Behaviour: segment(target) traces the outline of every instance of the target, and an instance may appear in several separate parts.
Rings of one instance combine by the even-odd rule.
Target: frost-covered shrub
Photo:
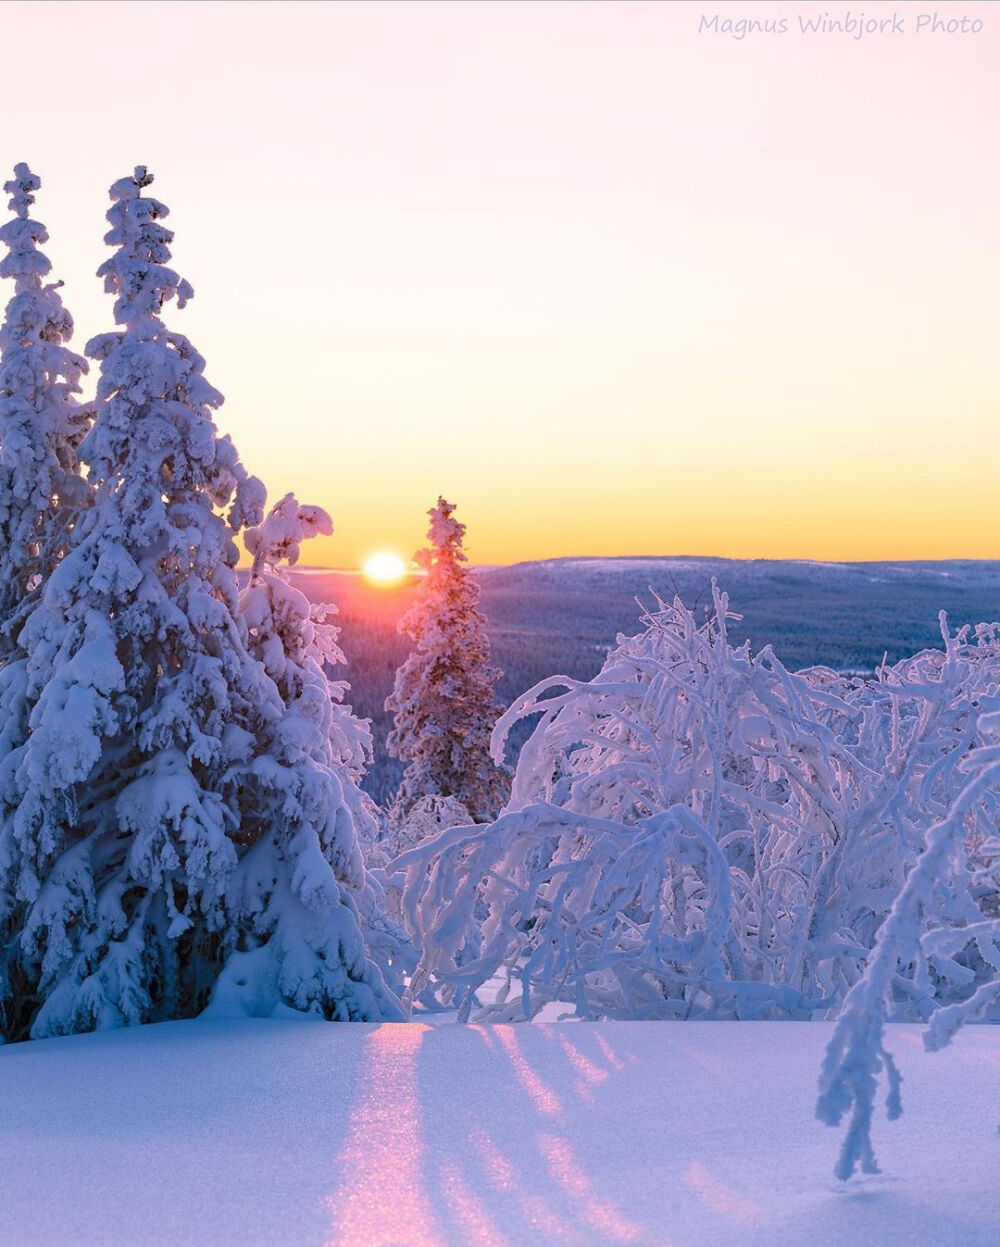
[[[369,857],[370,872],[381,888],[386,912],[398,927],[401,938],[405,940],[408,972],[415,968],[416,958],[412,942],[405,937],[402,896],[406,878],[391,863],[405,851],[437,836],[442,830],[456,826],[466,826],[474,822],[467,808],[454,797],[427,796],[418,799],[405,815],[399,817],[399,807],[394,811],[395,817],[383,817],[383,825]]]
[[[434,795],[419,798],[401,820],[389,821],[379,840],[379,850],[385,861],[391,861],[406,851],[432,838],[445,829],[457,826],[467,826],[475,821],[466,806],[456,798]]]
[[[946,650],[917,656],[867,683],[820,669],[790,674],[768,648],[755,655],[728,641],[726,597],[716,592],[714,616],[702,626],[678,600],[648,616],[643,633],[620,641],[596,679],[583,683],[554,678],[536,686],[501,718],[493,740],[498,759],[508,734],[524,716],[541,713],[541,720],[520,755],[508,808],[492,825],[449,829],[396,863],[407,871],[406,914],[422,952],[413,992],[435,981],[464,989],[467,1010],[477,989],[500,973],[521,989],[514,1001],[503,990],[486,1011],[492,1017],[530,1016],[549,999],[573,1001],[580,1017],[799,1018],[833,1015],[861,973],[878,928],[918,854],[926,826],[959,790],[958,762],[976,742],[976,702],[1000,671],[997,642],[992,630],[946,639]],[[894,1004],[900,1016],[920,1015],[923,1004],[902,988]],[[483,905],[482,948],[475,960],[463,958]],[[935,983],[938,1000],[963,991],[958,983]]]
[[[467,568],[463,544],[465,526],[453,518],[454,505],[441,498],[430,512],[429,545],[414,557],[425,572],[416,600],[399,622],[399,630],[415,642],[414,650],[397,672],[394,687],[384,707],[394,714],[394,726],[387,739],[387,751],[407,764],[389,819],[399,828],[416,802],[426,797],[455,798],[478,820],[495,816],[506,796],[507,776],[490,756],[490,731],[501,708],[495,701],[494,689],[500,673],[490,662],[490,650],[485,619],[477,607],[481,590]]]

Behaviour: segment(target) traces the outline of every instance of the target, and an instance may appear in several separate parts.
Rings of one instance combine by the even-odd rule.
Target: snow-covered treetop
[[[87,343],[87,354],[103,362],[97,400],[108,405],[81,450],[96,479],[107,480],[143,503],[130,508],[151,534],[161,521],[162,485],[167,484],[172,495],[205,490],[214,507],[230,506],[228,521],[232,531],[260,522],[265,495],[261,481],[247,474],[229,437],[219,437],[210,412],[223,404],[223,396],[204,379],[205,361],[184,335],[168,330],[159,317],[164,304],[175,298],[180,308],[193,296],[192,286],[167,265],[173,233],[159,222],[170,211],[162,202],[141,194],[154,178],[142,165],[131,176],[115,182],[110,189],[109,229],[104,240],[117,249],[98,270],[106,291],[116,295],[115,317],[125,330],[102,334]],[[144,432],[138,436],[132,424],[138,411],[143,413]]]
[[[10,253],[0,264],[0,276],[16,278],[18,291],[27,287],[40,288],[41,280],[51,269],[50,261],[36,248],[49,239],[43,224],[30,219],[29,212],[35,201],[34,191],[40,188],[40,179],[22,162],[14,168],[14,178],[4,184],[4,190],[9,196],[8,207],[14,214],[14,219],[3,228],[2,237]]]
[[[430,524],[428,535],[430,546],[418,552],[415,558],[419,565],[429,568],[443,559],[462,563],[468,559],[462,548],[466,526],[454,518],[455,504],[447,502],[443,497],[439,496],[436,506],[429,510]]]
[[[51,263],[38,245],[49,241],[44,225],[28,216],[41,180],[24,164],[15,165],[14,178],[3,185],[14,218],[0,228],[0,240],[9,252],[0,262],[0,277],[15,279],[15,296],[8,305],[0,343],[5,358],[13,352],[29,350],[41,342],[57,347],[73,333],[72,319],[55,293],[62,282],[43,288],[42,280],[51,270]],[[43,352],[40,360],[52,377],[62,374],[72,385],[87,368],[86,361],[68,352]],[[29,388],[26,362],[18,357],[15,368],[9,359],[0,384],[5,395],[34,390],[38,385]]]
[[[174,233],[158,222],[169,214],[167,206],[152,197],[142,198],[141,191],[155,180],[144,166],[137,166],[132,175],[114,183],[109,192],[113,204],[106,215],[112,227],[103,238],[107,245],[119,248],[98,270],[98,276],[103,278],[105,291],[117,295],[114,311],[116,322],[129,326],[141,336],[152,336],[160,325],[159,314],[164,304],[175,297],[181,309],[194,292],[189,283],[165,265],[171,257],[169,247]]]
[[[39,178],[29,168],[23,161],[14,166],[14,178],[4,184],[4,191],[9,195],[8,208],[17,216],[23,219],[27,219],[30,208],[35,201],[33,192],[40,188],[41,183]]]

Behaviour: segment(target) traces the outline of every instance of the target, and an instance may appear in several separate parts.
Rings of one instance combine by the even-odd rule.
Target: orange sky
[[[994,486],[1000,457],[998,396],[1000,175],[994,147],[1000,8],[983,2],[959,6],[984,22],[979,35],[916,34],[917,5],[864,4],[866,16],[903,13],[911,29],[885,37],[801,36],[796,15],[848,13],[832,3],[709,5],[723,17],[787,17],[793,29],[781,36],[699,33],[700,4],[416,3],[393,4],[3,4],[4,38],[41,48],[54,90],[38,91],[39,57],[7,57],[3,166],[26,159],[44,179],[37,210],[52,234],[48,250],[83,339],[110,326],[111,307],[93,273],[102,259],[106,186],[141,161],[152,169],[176,230],[175,265],[197,289],[190,308],[169,318],[208,358],[208,378],[228,396],[219,420],[276,498],[289,489],[331,511],[337,532],[303,553],[308,562],[351,567],[376,547],[412,552],[439,491],[458,503],[473,560],[490,563],[567,554],[706,554],[834,559],[1000,556]]]

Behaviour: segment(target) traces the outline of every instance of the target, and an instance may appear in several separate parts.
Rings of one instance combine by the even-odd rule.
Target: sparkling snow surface
[[[72,1244],[339,1247],[490,1247],[545,1244],[644,1245],[651,1247],[949,1247],[996,1246],[1000,1232],[1000,1027],[969,1027],[942,1053],[925,1055],[917,1026],[890,1026],[889,1044],[904,1073],[904,1118],[876,1124],[875,1139],[885,1175],[842,1186],[831,1177],[840,1135],[813,1120],[817,1073],[830,1025],[789,1023],[625,1023],[500,1026],[319,1024],[252,1020],[176,1023],[129,1031],[26,1043],[0,1049],[0,1244],[68,1247]]]

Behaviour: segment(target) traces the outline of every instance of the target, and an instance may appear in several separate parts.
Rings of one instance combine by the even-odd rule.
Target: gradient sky
[[[493,563],[562,555],[684,554],[842,559],[1000,556],[998,375],[1000,174],[995,147],[1000,5],[937,5],[983,21],[979,35],[915,34],[915,18],[933,4],[503,3],[3,3],[2,169],[26,159],[44,180],[36,208],[81,341],[111,326],[111,303],[97,283],[109,183],[143,162],[156,174],[155,192],[172,208],[175,267],[195,285],[196,299],[168,319],[208,357],[207,377],[228,396],[218,419],[275,498],[290,489],[331,511],[337,531],[303,555],[311,563],[350,567],[376,547],[413,552],[439,491],[458,503],[473,560]],[[797,15],[904,15],[906,33],[861,39],[797,34]],[[698,34],[700,15],[790,19],[786,36]]]

